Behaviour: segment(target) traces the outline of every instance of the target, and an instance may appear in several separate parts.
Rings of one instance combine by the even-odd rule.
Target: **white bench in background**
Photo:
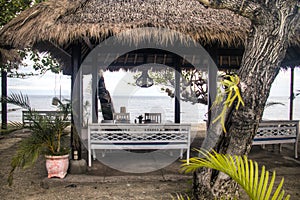
[[[71,115],[69,112],[66,117],[66,113],[62,111],[34,111],[35,115],[35,117],[40,118],[46,117],[54,122],[57,117],[64,119],[65,117],[66,121],[70,121],[71,119]],[[22,111],[22,118],[23,126],[26,127],[31,126],[33,123],[31,116],[29,111]]]
[[[98,149],[101,150],[112,150],[116,149],[129,150],[147,150],[170,149],[181,149],[181,159],[183,155],[183,150],[187,150],[186,158],[188,162],[190,155],[190,150],[191,136],[190,132],[191,124],[88,124],[88,164],[90,168],[92,163],[91,161],[92,153],[95,160],[95,155],[94,150]]]
[[[279,147],[280,152],[282,150],[281,145],[281,144],[290,143],[294,143],[295,158],[298,158],[298,155],[297,151],[298,151],[297,145],[298,147],[299,131],[299,121],[297,120],[269,120],[267,121],[263,121],[259,123],[259,127],[258,128],[257,133],[254,138],[252,145],[257,145],[276,144],[280,144],[280,149]]]

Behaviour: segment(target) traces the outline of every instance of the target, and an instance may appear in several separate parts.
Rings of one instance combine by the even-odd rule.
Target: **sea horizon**
[[[165,122],[172,122],[174,117],[174,98],[167,96],[160,95],[156,96],[143,96],[137,95],[133,96],[119,95],[112,95],[112,99],[115,111],[115,112],[119,112],[121,107],[126,107],[127,112],[131,113],[131,117],[132,121],[139,115],[148,112],[158,112],[162,113]],[[270,96],[267,102],[276,102],[281,104],[276,104],[265,108],[264,112],[263,119],[268,120],[289,120],[289,97],[285,96]],[[193,105],[189,102],[181,102],[181,122],[193,122],[200,123],[206,121],[207,106],[202,104],[197,104]],[[57,107],[52,105],[52,98],[54,97],[61,98],[61,100],[70,99],[70,95],[61,95],[61,97],[55,95],[51,95],[31,94],[28,95],[30,102],[31,106],[36,110],[57,110]],[[22,121],[22,109],[20,109],[16,106],[8,104],[8,121]],[[293,102],[294,106],[293,113],[294,111],[293,120],[300,120],[300,101],[298,96]],[[101,121],[101,115],[99,118]]]

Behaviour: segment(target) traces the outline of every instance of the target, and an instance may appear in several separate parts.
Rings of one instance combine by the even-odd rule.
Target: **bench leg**
[[[186,157],[187,161],[187,164],[189,164],[190,152],[190,148],[188,148],[187,151],[187,157],[186,155],[187,159]]]
[[[295,142],[294,151],[295,149],[295,158],[298,158],[298,144],[299,143]]]
[[[96,160],[96,153],[94,148],[93,151],[93,160]]]
[[[282,144],[279,144],[279,151],[281,154],[282,150]]]
[[[91,155],[91,149],[89,149],[88,152],[88,166],[91,167],[91,158],[92,160]]]
[[[180,149],[180,159],[184,158],[183,157],[183,149]]]

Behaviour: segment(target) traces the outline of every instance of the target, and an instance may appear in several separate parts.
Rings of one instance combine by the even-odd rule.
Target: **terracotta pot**
[[[64,178],[66,176],[69,165],[69,155],[56,156],[52,156],[46,155],[46,168],[48,172],[48,178],[56,177],[60,178]]]

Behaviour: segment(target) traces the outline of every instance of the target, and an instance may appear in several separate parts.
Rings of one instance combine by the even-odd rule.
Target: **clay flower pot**
[[[46,168],[48,172],[48,178],[56,177],[60,178],[64,178],[66,176],[69,165],[69,155],[55,156],[45,155],[46,159]]]

